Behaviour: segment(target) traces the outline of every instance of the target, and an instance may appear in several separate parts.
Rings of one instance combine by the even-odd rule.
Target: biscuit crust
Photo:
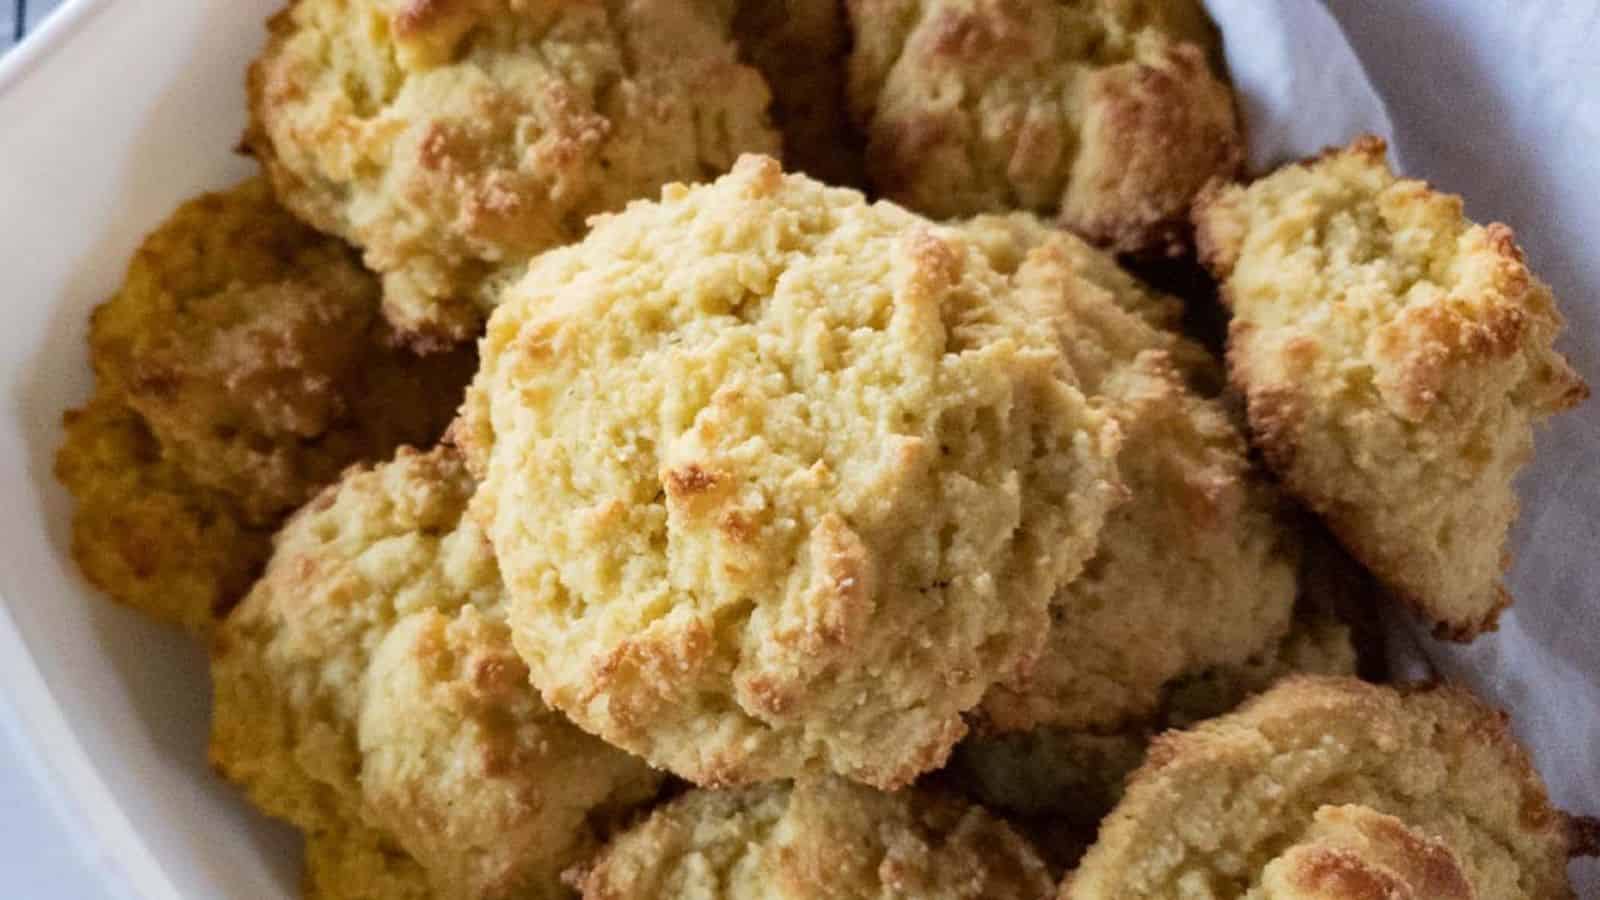
[[[477,503],[507,578],[518,645],[549,702],[598,735],[702,785],[725,785],[830,771],[885,788],[939,766],[966,727],[960,718],[994,682],[1016,676],[1040,650],[1050,593],[1090,555],[1103,515],[1117,496],[1114,425],[1083,401],[1052,338],[1024,317],[999,276],[961,237],[895,207],[782,172],[773,160],[749,156],[713,186],[668,188],[660,203],[640,204],[599,224],[582,244],[543,255],[492,319],[459,434],[486,483]]]
[[[1050,896],[1055,883],[1033,849],[1004,823],[955,799],[915,789],[886,794],[835,777],[794,783],[777,783],[730,791],[694,791],[656,811],[649,819],[618,836],[586,870],[573,874],[585,900],[648,900],[660,897],[693,897],[699,900],[888,900],[894,898],[929,900],[1041,900]]]
[[[87,580],[112,598],[155,619],[198,633],[206,632],[223,611],[246,592],[270,553],[271,530],[249,524],[230,496],[200,487],[181,468],[163,459],[160,445],[142,418],[117,397],[102,390],[85,405],[64,415],[64,439],[55,459],[55,476],[74,498],[71,554]]]
[[[1361,849],[1350,868],[1396,870],[1392,849],[1433,877],[1449,855],[1477,897],[1571,898],[1566,868],[1570,845],[1568,818],[1552,807],[1525,751],[1510,734],[1505,716],[1485,707],[1462,689],[1440,686],[1398,690],[1345,678],[1303,676],[1286,680],[1232,714],[1158,737],[1080,866],[1061,888],[1062,900],[1175,896],[1183,884],[1216,898],[1281,896],[1263,892],[1305,866],[1304,854],[1327,850],[1328,808],[1354,805],[1383,815],[1384,850]],[[1404,826],[1398,831],[1387,824],[1390,817]]]
[[[1379,897],[1401,900],[1474,900],[1478,896],[1455,854],[1443,843],[1406,826],[1402,821],[1359,805],[1321,807],[1303,839],[1279,855],[1263,871],[1262,886],[1251,895],[1262,900],[1368,900]]]
[[[1464,641],[1492,628],[1510,598],[1499,580],[1509,561],[1505,538],[1518,509],[1511,481],[1532,454],[1534,424],[1585,399],[1589,389],[1552,345],[1564,324],[1548,287],[1531,272],[1506,226],[1473,224],[1463,217],[1461,199],[1394,175],[1386,165],[1383,141],[1368,137],[1248,185],[1217,185],[1196,203],[1195,217],[1203,260],[1222,283],[1222,296],[1233,312],[1228,355],[1230,377],[1246,400],[1253,437],[1288,488],[1322,516],[1348,549],[1443,636]]]
[[[268,46],[249,71],[251,123],[244,145],[264,164],[283,203],[307,221],[362,248],[366,264],[383,276],[384,315],[419,350],[443,348],[475,337],[501,286],[517,277],[531,255],[581,237],[588,217],[653,193],[669,181],[705,179],[725,171],[741,151],[776,152],[779,138],[767,123],[768,92],[760,75],[737,62],[729,33],[732,5],[707,0],[475,3],[434,0],[297,0],[270,21]]]
[[[213,654],[214,708],[210,761],[261,809],[306,831],[311,851],[308,879],[322,895],[355,897],[411,885],[420,871],[434,897],[445,898],[563,897],[558,875],[598,844],[591,817],[650,798],[660,778],[642,763],[582,732],[539,700],[503,622],[503,592],[488,541],[464,513],[475,484],[451,447],[424,453],[403,449],[393,461],[374,468],[356,468],[298,513],[275,539],[274,555],[260,581],[217,631]]]
[[[1219,400],[1202,396],[1192,385],[1220,366],[1199,347],[1151,322],[1166,319],[1173,302],[1110,272],[1115,263],[1077,238],[1025,215],[974,219],[967,228],[1002,234],[987,238],[1029,316],[1052,327],[1085,393],[1117,421],[1125,438],[1119,464],[1130,498],[1109,515],[1098,550],[1081,575],[1059,590],[1052,602],[1050,635],[1039,661],[1024,679],[992,689],[980,709],[985,727],[1005,732],[1040,727],[1106,730],[1152,715],[1168,682],[1217,666],[1242,663],[1272,647],[1287,632],[1296,597],[1297,540],[1283,502],[1248,459],[1245,440]]]
[[[1232,175],[1242,159],[1242,141],[1232,94],[1207,57],[1215,37],[1200,5],[1189,0],[1141,3],[1112,0],[1070,4],[1044,0],[849,0],[855,42],[849,66],[852,112],[868,137],[867,168],[871,185],[888,198],[940,219],[1021,208],[1049,217],[1102,246],[1120,252],[1164,252],[1188,245],[1188,203],[1211,177]]]
[[[74,518],[74,554],[90,580],[124,603],[199,632],[241,595],[266,556],[267,538],[285,516],[354,462],[385,457],[402,443],[432,443],[448,423],[475,361],[470,348],[424,359],[394,346],[379,316],[377,283],[348,247],[305,226],[277,205],[265,180],[256,178],[184,203],[142,243],[117,294],[94,310],[88,341],[97,394],[86,409],[69,415],[56,471],[79,502]]]

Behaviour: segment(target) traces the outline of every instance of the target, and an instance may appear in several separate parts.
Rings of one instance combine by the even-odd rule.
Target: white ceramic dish
[[[82,344],[87,312],[117,286],[133,247],[182,198],[246,175],[250,164],[229,154],[243,124],[243,69],[264,38],[262,22],[277,0],[191,0],[187,2],[72,0],[0,66],[0,282],[9,301],[0,339],[0,377],[6,407],[0,437],[0,574],[0,680],[45,770],[39,774],[61,792],[69,819],[84,831],[84,857],[103,872],[108,891],[142,899],[296,897],[298,876],[293,834],[249,813],[204,766],[207,702],[203,654],[186,639],[103,601],[78,577],[67,554],[69,500],[50,475],[62,410],[84,398],[90,383]]]
[[[88,310],[117,286],[133,247],[180,201],[202,190],[228,185],[251,170],[248,162],[228,154],[243,124],[242,70],[263,39],[262,22],[283,0],[70,0],[29,42],[0,62],[0,282],[6,302],[0,337],[0,385],[6,406],[0,424],[0,661],[0,683],[41,763],[40,780],[59,795],[89,865],[102,873],[107,895],[152,900],[297,897],[298,864],[294,834],[250,813],[204,765],[207,703],[203,654],[189,640],[103,601],[77,575],[67,554],[69,501],[50,474],[62,410],[80,401],[90,388],[82,341]],[[1560,519],[1540,516],[1551,493],[1600,498],[1588,464],[1553,473],[1547,464],[1531,495],[1523,535],[1523,571],[1576,572],[1585,539]],[[1475,174],[1495,167],[1448,168],[1472,157],[1456,153],[1427,159],[1448,186],[1489,197],[1490,215],[1510,215],[1517,226],[1544,226],[1532,236],[1579,247],[1574,235],[1592,237],[1592,203],[1563,219],[1517,218],[1514,193],[1539,182],[1505,175],[1474,186]],[[1512,622],[1499,638],[1473,646],[1476,663],[1491,664],[1508,648],[1528,647],[1549,665],[1531,669],[1545,685],[1553,668],[1564,686],[1591,684],[1596,650],[1582,635],[1559,637]],[[1600,329],[1578,285],[1600,285],[1600,272],[1563,256],[1550,246],[1529,246],[1564,293],[1581,364],[1594,376],[1593,339]],[[1542,762],[1567,773],[1565,801],[1592,813],[1594,742],[1579,740],[1541,747]],[[1479,688],[1518,708],[1519,726],[1536,733],[1571,715],[1515,679],[1497,678]],[[1590,412],[1542,437],[1542,449],[1581,459],[1600,433]],[[1553,121],[1592,121],[1533,108],[1548,89],[1530,89],[1507,109]],[[1582,584],[1543,592],[1547,599],[1594,600]],[[1507,15],[1493,0],[1485,0],[1468,20],[1485,22]],[[1428,98],[1405,86],[1399,93],[1420,116],[1431,108]],[[1591,174],[1568,166],[1559,183],[1593,183]],[[1415,134],[1436,134],[1445,129],[1422,117]],[[1465,12],[1449,0],[1416,6]],[[1559,146],[1573,135],[1537,133]],[[1513,140],[1492,144],[1509,154]],[[1561,198],[1539,197],[1543,209]],[[1452,58],[1467,59],[1465,42]]]

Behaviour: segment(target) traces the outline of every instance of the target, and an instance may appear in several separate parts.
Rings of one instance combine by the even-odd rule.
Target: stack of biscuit
[[[1466,641],[1495,628],[1518,474],[1540,421],[1583,400],[1588,389],[1553,346],[1562,317],[1504,226],[1467,222],[1459,199],[1393,174],[1373,137],[1244,183],[1239,118],[1214,29],[1196,0],[514,0],[291,0],[248,73],[250,152],[263,174],[186,204],[150,236],[90,326],[95,396],[69,415],[56,471],[76,499],[74,558],[111,598],[193,632],[213,653],[212,765],[260,809],[306,834],[305,897],[326,900],[573,898],[1565,898],[1569,856],[1597,851],[1596,823],[1555,809],[1503,716],[1453,686],[1384,685],[1373,617],[1397,603],[1447,638]],[[1193,296],[1172,296],[1133,273],[1190,265]],[[1229,325],[1224,354],[1192,330],[1219,298]]]

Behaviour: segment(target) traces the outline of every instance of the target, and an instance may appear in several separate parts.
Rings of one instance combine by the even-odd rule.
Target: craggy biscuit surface
[[[1015,677],[1040,650],[1050,594],[1090,554],[1105,511],[1119,493],[1112,462],[1115,427],[1082,399],[1051,336],[1021,315],[1004,280],[959,235],[891,206],[781,172],[773,160],[749,156],[712,186],[668,188],[661,203],[639,204],[599,224],[583,243],[542,255],[492,319],[459,434],[486,480],[477,502],[507,579],[517,643],[547,701],[596,734],[696,782],[715,786],[830,771],[878,786],[897,786],[938,765],[965,730],[961,717],[994,682]]]
[[[252,178],[226,191],[205,194],[182,205],[138,248],[118,293],[93,311],[88,344],[98,387],[90,408],[70,417],[58,470],[80,503],[74,521],[75,555],[93,582],[136,608],[199,631],[241,594],[265,556],[266,537],[288,513],[355,461],[386,457],[401,443],[432,443],[457,406],[474,360],[469,349],[424,359],[392,346],[379,315],[377,283],[347,246],[302,224],[277,205],[265,180]]]
[[[1247,895],[1253,900],[1477,900],[1478,896],[1455,854],[1444,843],[1413,830],[1398,819],[1359,805],[1322,807],[1304,836],[1264,867],[1261,885]]]
[[[1177,297],[1155,290],[1122,267],[1113,256],[1069,235],[1062,239],[1059,229],[1033,213],[979,214],[961,223],[962,234],[983,252],[998,271],[1013,276],[1021,269],[1031,253],[1045,244],[1052,245],[1048,253],[1078,276],[1102,290],[1115,305],[1144,321],[1156,331],[1146,332],[1147,340],[1158,342],[1161,350],[1195,365],[1217,366],[1217,361],[1196,356],[1203,348],[1188,346],[1178,330],[1183,314],[1183,303]]]
[[[1233,173],[1243,152],[1232,92],[1207,62],[1212,33],[1199,4],[1188,0],[1162,2],[1023,0],[849,0],[855,42],[849,66],[852,112],[868,136],[868,179],[884,196],[938,218],[1022,208],[1052,217],[1098,244],[1120,251],[1164,250],[1185,244],[1187,204],[1211,177]]]
[[[183,205],[142,244],[117,295],[96,309],[91,324],[90,351],[97,377],[146,419],[168,458],[201,485],[230,495],[254,524],[272,524],[332,480],[352,461],[386,457],[401,443],[431,444],[449,419],[473,364],[467,351],[425,360],[395,348],[378,314],[378,285],[346,245],[303,225],[277,205],[265,180],[252,178],[227,191],[203,195]]]
[[[987,725],[998,730],[1024,730],[1044,725],[1076,729],[1106,729],[1151,715],[1165,685],[1180,676],[1247,660],[1271,647],[1287,631],[1295,600],[1297,544],[1281,502],[1248,460],[1245,441],[1219,401],[1202,397],[1189,387],[1185,366],[1215,367],[1199,348],[1150,323],[1166,315],[1149,294],[1101,271],[1112,262],[1077,238],[1024,216],[980,218],[966,227],[986,232],[1010,231],[1013,243],[989,236],[997,267],[1006,273],[1031,318],[1052,325],[1083,390],[1121,425],[1124,441],[1118,465],[1132,497],[1108,516],[1098,550],[1081,575],[1061,589],[1052,602],[1050,635],[1040,660],[1022,681],[992,689],[981,708]]]
[[[271,529],[250,525],[229,496],[198,486],[182,469],[162,458],[161,446],[141,417],[118,398],[101,389],[85,406],[64,416],[65,437],[56,457],[55,475],[73,496],[72,556],[88,580],[113,598],[151,617],[200,633],[211,627],[217,615],[246,591],[270,552]]]
[[[539,701],[502,620],[502,588],[487,539],[463,513],[474,485],[454,451],[443,447],[425,455],[404,449],[394,461],[371,469],[356,469],[298,513],[275,539],[274,554],[261,581],[217,631],[213,667],[215,690],[211,759],[220,772],[243,787],[255,805],[304,829],[313,848],[311,881],[334,885],[379,878],[408,883],[410,869],[371,848],[347,863],[314,855],[341,853],[318,844],[360,838],[363,829],[410,856],[439,898],[562,897],[558,874],[595,844],[589,816],[651,795],[659,778],[643,764],[583,733]]]
[[[708,0],[449,2],[442,0],[297,0],[271,21],[268,46],[249,73],[252,126],[245,143],[265,165],[283,202],[308,221],[361,247],[368,265],[383,275],[384,311],[396,328],[419,348],[433,348],[473,338],[499,287],[516,277],[531,255],[581,236],[587,217],[651,193],[672,180],[702,180],[726,170],[740,151],[775,151],[778,139],[767,123],[768,92],[760,75],[738,63],[728,29],[732,5]]]
[[[1327,842],[1328,807],[1357,805],[1398,820],[1406,833],[1388,833],[1384,843],[1420,842],[1400,851],[1408,856],[1449,853],[1477,897],[1552,900],[1573,897],[1565,872],[1570,847],[1568,818],[1551,806],[1526,754],[1509,733],[1505,716],[1485,707],[1461,689],[1446,687],[1399,690],[1349,679],[1306,676],[1288,679],[1231,714],[1158,737],[1141,768],[1129,779],[1123,799],[1102,825],[1098,839],[1060,891],[1063,900],[1186,896],[1212,898],[1266,897],[1307,860],[1294,858]],[[1375,850],[1362,852],[1362,867],[1396,868]],[[1410,896],[1379,893],[1353,896]]]
[[[1463,218],[1461,198],[1436,192],[1422,182],[1397,178],[1385,164],[1383,142],[1366,137],[1341,150],[1288,167],[1249,186],[1220,186],[1198,201],[1195,214],[1201,251],[1233,313],[1229,342],[1230,377],[1246,397],[1253,436],[1288,487],[1325,518],[1350,551],[1446,636],[1466,640],[1491,627],[1510,599],[1499,581],[1508,561],[1506,536],[1517,509],[1511,481],[1531,455],[1533,424],[1586,398],[1589,389],[1551,345],[1564,324],[1548,287],[1531,273],[1505,225],[1476,226]]]
[[[834,777],[795,783],[776,783],[729,791],[694,791],[659,809],[646,820],[620,835],[575,880],[587,900],[650,900],[672,896],[700,900],[888,900],[894,898],[925,900],[1041,900],[1050,896],[1055,884],[1033,849],[1007,826],[979,809],[949,798],[913,789],[887,794]]]

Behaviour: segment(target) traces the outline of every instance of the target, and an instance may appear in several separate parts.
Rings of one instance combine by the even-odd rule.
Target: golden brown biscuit
[[[899,786],[940,763],[965,730],[961,717],[990,685],[1025,668],[1043,641],[1049,594],[1089,556],[1104,513],[1116,497],[1113,426],[1075,390],[1052,338],[1022,315],[1005,282],[962,237],[897,208],[783,173],[772,159],[748,157],[712,186],[668,188],[659,204],[639,204],[598,224],[583,243],[542,255],[492,319],[460,434],[487,480],[478,502],[508,582],[517,644],[547,700],[590,731],[702,785],[724,785],[832,771],[878,786]]]
[[[1275,896],[1259,892],[1304,859],[1275,859],[1289,846],[1295,856],[1327,839],[1316,817],[1324,807],[1356,804],[1401,821],[1409,837],[1428,842],[1405,853],[1430,853],[1435,842],[1452,854],[1477,897],[1546,900],[1573,897],[1565,872],[1570,845],[1567,817],[1553,808],[1525,752],[1510,735],[1504,715],[1488,709],[1464,691],[1449,687],[1396,690],[1346,678],[1296,677],[1283,682],[1234,713],[1158,737],[1143,766],[1129,780],[1123,800],[1102,825],[1099,838],[1061,890],[1063,900],[1180,896],[1227,898]],[[1390,867],[1382,853],[1364,852],[1365,865]]]
[[[772,117],[782,136],[784,166],[832,185],[856,187],[864,185],[864,140],[849,119],[846,96],[846,61],[850,36],[843,0],[740,0],[733,27],[742,58],[763,74],[772,92]]]
[[[365,680],[358,731],[363,757],[360,781],[368,819],[385,825],[424,866],[441,896],[466,898],[566,896],[558,887],[561,870],[594,849],[600,823],[654,795],[661,778],[646,766],[576,728],[540,701],[503,621],[466,606],[452,618],[432,609],[401,619],[378,647]]]
[[[309,222],[362,248],[367,264],[383,276],[384,312],[396,329],[421,350],[472,339],[501,285],[515,278],[531,255],[581,236],[587,217],[653,193],[668,182],[701,180],[725,171],[741,151],[775,151],[779,140],[767,123],[768,92],[759,74],[737,63],[730,35],[731,4],[709,0],[471,3],[436,0],[297,0],[270,22],[268,47],[249,71],[251,127],[244,142],[266,167],[283,202]]]
[[[986,248],[1006,251],[992,258],[1008,276],[1030,317],[1052,325],[1083,390],[1119,422],[1125,439],[1118,465],[1132,497],[1108,517],[1095,558],[1052,601],[1050,635],[1044,653],[1025,679],[991,690],[981,709],[989,728],[1023,731],[1043,725],[1077,729],[1106,729],[1147,717],[1158,707],[1164,686],[1176,678],[1225,664],[1242,663],[1270,647],[1287,631],[1295,600],[1298,545],[1282,503],[1249,461],[1245,441],[1220,402],[1197,395],[1178,360],[1193,368],[1215,368],[1205,353],[1175,334],[1149,324],[1170,315],[1127,275],[1113,276],[1114,263],[1078,239],[1025,216],[979,218],[969,226],[985,234]],[[1009,231],[1012,244],[994,236]]]
[[[1358,805],[1320,807],[1304,837],[1279,855],[1263,869],[1261,885],[1250,893],[1251,900],[1477,900],[1478,896],[1456,856],[1447,845],[1406,826],[1401,820]]]
[[[940,795],[913,790],[887,794],[834,777],[795,783],[774,783],[731,791],[694,791],[657,810],[650,818],[620,835],[574,880],[587,900],[651,900],[670,897],[700,900],[872,900],[898,898],[925,900],[1041,900],[1050,897],[1055,883],[1032,848],[1003,823],[975,808]]]
[[[70,417],[57,471],[80,502],[74,520],[74,553],[90,579],[118,599],[156,616],[199,631],[241,594],[266,554],[267,536],[287,514],[354,461],[386,457],[401,443],[432,443],[455,409],[474,362],[469,349],[425,359],[392,347],[378,313],[377,285],[346,246],[301,224],[276,204],[264,179],[250,179],[224,192],[205,194],[184,204],[140,245],[118,293],[95,310],[90,324],[90,356],[99,386],[89,409]]]
[[[1387,168],[1383,141],[1368,137],[1316,159],[1288,167],[1250,186],[1218,186],[1196,204],[1199,245],[1234,315],[1229,338],[1230,377],[1247,399],[1252,435],[1288,488],[1324,517],[1344,544],[1400,597],[1433,622],[1439,635],[1464,640],[1492,627],[1510,600],[1499,580],[1508,560],[1506,535],[1517,509],[1511,480],[1531,455],[1533,423],[1582,401],[1589,389],[1551,345],[1564,324],[1548,287],[1530,272],[1505,225],[1477,226],[1464,219],[1460,197],[1435,192],[1422,182],[1398,178]]]
[[[90,351],[97,377],[143,417],[162,445],[163,455],[199,484],[233,497],[252,524],[273,524],[357,460],[386,457],[398,444],[431,444],[452,414],[473,364],[467,351],[427,360],[395,348],[378,314],[378,286],[347,246],[302,225],[276,204],[264,179],[251,179],[226,192],[207,194],[186,203],[139,247],[119,294],[96,309],[91,324]]]
[[[938,218],[1014,209],[1034,210],[1115,251],[1165,251],[1187,244],[1186,212],[1190,201],[1210,177],[1234,173],[1242,157],[1242,144],[1232,92],[1207,61],[1211,29],[1194,0],[1166,0],[1157,3],[1110,0],[1072,4],[1044,0],[849,0],[855,42],[850,62],[851,110],[868,137],[867,177],[886,197]]]
[[[314,845],[325,836],[371,831],[412,857],[439,898],[559,897],[559,873],[595,845],[589,817],[651,796],[660,778],[642,763],[585,734],[540,702],[503,622],[503,592],[488,541],[472,522],[461,518],[474,484],[451,448],[424,454],[403,449],[394,461],[372,469],[355,469],[296,514],[278,536],[265,575],[217,632],[213,664],[215,691],[211,757],[218,770],[244,788],[255,805],[306,830]],[[317,863],[312,878],[331,884],[382,876],[408,882],[370,851],[365,861]]]
[[[401,617],[428,609],[451,615],[466,604],[492,610],[504,600],[491,550],[462,513],[475,485],[449,447],[423,454],[406,448],[390,462],[371,468],[356,468],[297,512],[275,537],[273,558],[247,597],[219,626],[213,641],[214,706],[211,755],[220,771],[246,788],[255,803],[269,813],[311,830],[358,807],[362,758],[357,729],[362,703],[362,685],[377,646]]]
[[[56,457],[55,475],[76,500],[72,523],[72,556],[88,580],[115,599],[157,619],[200,633],[210,627],[216,616],[246,591],[270,552],[271,530],[249,524],[229,496],[199,486],[173,463],[162,458],[161,447],[140,416],[103,388],[83,407],[64,416],[65,437]]]

